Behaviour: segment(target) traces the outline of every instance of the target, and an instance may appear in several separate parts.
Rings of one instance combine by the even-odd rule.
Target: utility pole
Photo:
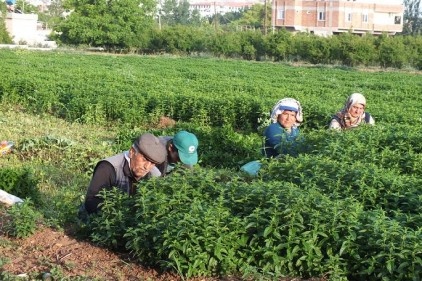
[[[214,20],[215,30],[217,33],[217,19],[216,6],[216,2],[214,2]]]
[[[275,1],[277,0],[272,0],[271,17],[272,32],[274,35],[275,27],[275,23],[277,12],[275,6]]]
[[[264,9],[264,35],[267,35],[267,0],[265,0]]]
[[[161,0],[159,0],[158,14],[158,18],[159,30],[161,30],[161,12],[162,8],[161,4],[162,6]]]

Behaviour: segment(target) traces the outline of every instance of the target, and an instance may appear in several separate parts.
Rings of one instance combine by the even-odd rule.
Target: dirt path
[[[155,271],[150,269],[144,268],[132,261],[126,256],[93,245],[86,241],[80,241],[67,235],[63,232],[55,231],[47,227],[43,227],[36,232],[36,234],[24,239],[12,239],[4,236],[0,236],[0,255],[4,262],[1,270],[17,275],[20,274],[29,276],[32,278],[38,278],[44,273],[50,273],[58,279],[64,277],[79,276],[83,276],[90,280],[94,279],[101,280],[182,280],[177,276],[166,274],[161,275]]]

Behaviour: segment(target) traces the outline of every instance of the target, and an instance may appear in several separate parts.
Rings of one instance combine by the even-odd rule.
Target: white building
[[[216,14],[224,14],[232,12],[240,12],[251,7],[256,4],[264,4],[266,0],[228,0],[230,1],[218,0],[214,1],[208,0],[189,0],[190,8],[189,8],[191,12],[197,10],[201,17],[210,17]]]
[[[38,15],[34,14],[7,13],[6,13],[5,23],[6,29],[11,37],[14,44],[36,46],[41,46],[56,47],[56,43],[53,41],[48,41],[48,36],[51,30],[47,30],[43,29],[38,22]]]

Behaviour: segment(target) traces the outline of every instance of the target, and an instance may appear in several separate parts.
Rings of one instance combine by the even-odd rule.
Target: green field
[[[15,192],[26,183],[10,184],[11,174],[28,176],[36,185],[30,194],[17,194],[22,197],[36,194],[33,199],[45,223],[60,228],[76,223],[76,208],[82,201],[94,166],[98,160],[128,148],[132,140],[141,132],[150,131],[158,135],[169,135],[180,129],[190,130],[198,135],[200,163],[192,172],[181,171],[165,179],[153,180],[138,187],[140,192],[133,198],[111,193],[106,211],[90,225],[93,234],[88,238],[107,247],[127,247],[142,263],[178,272],[181,276],[225,276],[234,274],[251,278],[275,279],[286,276],[314,277],[326,275],[332,280],[420,280],[422,273],[422,100],[422,73],[370,70],[324,66],[294,66],[285,64],[204,58],[121,56],[84,54],[73,52],[41,52],[0,50],[0,70],[3,75],[0,85],[0,138],[15,141],[15,153],[0,157],[0,188]],[[298,158],[288,156],[276,161],[264,161],[258,177],[250,177],[238,170],[241,165],[260,158],[261,133],[272,105],[283,97],[294,97],[302,103],[304,116],[301,132],[305,139]],[[367,110],[376,119],[376,126],[339,133],[326,130],[330,116],[341,108],[347,96],[354,92],[362,92],[368,100]],[[156,124],[162,115],[177,120],[176,127],[160,129]]]

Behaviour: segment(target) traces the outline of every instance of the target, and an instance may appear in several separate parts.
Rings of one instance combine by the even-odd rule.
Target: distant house
[[[397,0],[318,0],[311,1],[284,0],[273,0],[272,5],[272,24],[274,29],[284,27],[288,30],[296,32],[308,32],[321,35],[332,35],[347,32],[351,32],[357,34],[366,34],[364,33],[377,34],[386,33],[392,35],[402,31],[403,27],[403,18],[404,8],[403,1]]]
[[[42,25],[38,21],[38,15],[34,14],[8,13],[6,13],[5,21],[6,29],[11,37],[14,44],[25,45],[33,45],[31,46],[41,45],[51,47],[56,47],[55,41],[48,41],[48,36],[52,30],[47,30],[43,29]]]
[[[235,0],[227,1],[221,0],[217,1],[207,0],[190,0],[189,2],[190,6],[189,9],[192,13],[192,11],[197,10],[201,17],[210,17],[216,14],[220,14],[222,15],[231,12],[240,12],[251,7],[256,4],[263,4],[265,0]]]

